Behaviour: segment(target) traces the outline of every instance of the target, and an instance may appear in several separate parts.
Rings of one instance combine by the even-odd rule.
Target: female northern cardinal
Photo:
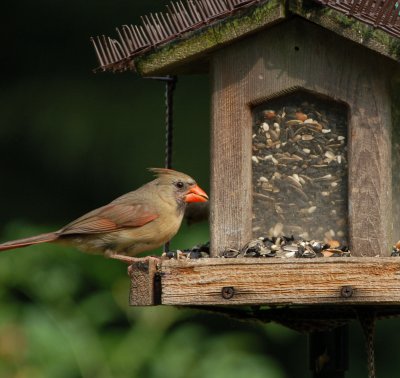
[[[116,199],[107,205],[94,210],[84,215],[57,231],[8,242],[0,244],[0,251],[23,247],[44,242],[58,242],[71,245],[85,252],[103,254],[107,257],[130,261],[134,259],[127,257],[157,248],[172,238],[177,232],[181,224],[187,202],[205,202],[209,199],[207,195],[190,176],[173,170],[160,168],[149,169],[156,174],[157,178],[134,191],[128,193]]]

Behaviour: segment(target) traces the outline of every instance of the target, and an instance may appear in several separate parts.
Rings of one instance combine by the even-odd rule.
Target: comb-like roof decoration
[[[123,25],[116,29],[117,39],[102,35],[91,39],[99,62],[98,70],[107,71],[114,71],[134,70],[134,58],[147,52],[159,46],[182,37],[188,32],[208,27],[241,11],[245,8],[255,7],[260,4],[267,4],[269,0],[185,0],[172,2],[166,6],[166,11],[147,15],[141,17],[142,25]],[[331,8],[384,31],[392,36],[400,37],[400,0],[314,0],[315,5],[319,5]]]

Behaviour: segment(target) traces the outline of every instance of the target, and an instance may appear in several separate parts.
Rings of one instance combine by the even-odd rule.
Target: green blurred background
[[[93,74],[91,70],[98,64],[88,37],[99,34],[114,34],[114,26],[139,22],[139,15],[163,9],[164,1],[122,1],[100,0],[78,1],[23,0],[3,4],[0,104],[0,241],[56,229],[85,212],[108,202],[119,195],[136,188],[151,178],[145,168],[164,165],[164,87],[162,83],[138,78],[133,74]],[[259,378],[308,377],[307,337],[277,325],[239,322],[216,315],[168,307],[128,308],[129,282],[124,264],[57,246],[43,245],[8,252],[0,255],[0,377],[30,378],[121,377]],[[175,100],[175,136],[174,167],[194,176],[205,190],[209,190],[209,89],[207,76],[179,77]],[[397,333],[400,329],[398,320],[379,322],[377,337],[377,361],[379,377],[393,377],[399,368]],[[366,377],[363,339],[358,324],[351,326],[350,377]],[[172,248],[186,248],[208,240],[208,225],[195,225],[190,227],[184,226],[172,244]]]

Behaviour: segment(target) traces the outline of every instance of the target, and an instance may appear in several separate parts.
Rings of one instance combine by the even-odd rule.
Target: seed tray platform
[[[299,258],[222,258],[176,259],[163,260],[156,258],[145,258],[141,261],[135,261],[127,268],[131,279],[130,306],[164,305],[193,306],[221,305],[225,306],[238,305],[282,306],[303,305],[372,305],[376,306],[391,305],[400,305],[400,259],[392,257],[356,257],[332,258],[303,259]]]

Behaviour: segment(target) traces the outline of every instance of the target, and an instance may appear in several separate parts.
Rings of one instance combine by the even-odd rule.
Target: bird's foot
[[[177,250],[175,251],[163,252],[162,256],[161,254],[161,259],[166,260],[174,259],[181,260],[185,260],[187,259],[187,255],[186,253],[181,251],[182,250]]]
[[[134,257],[113,253],[115,254],[107,254],[106,257],[117,260],[122,261],[130,265],[131,265],[138,262],[143,262],[150,263],[150,261],[158,262],[160,258],[153,256],[138,257]]]

